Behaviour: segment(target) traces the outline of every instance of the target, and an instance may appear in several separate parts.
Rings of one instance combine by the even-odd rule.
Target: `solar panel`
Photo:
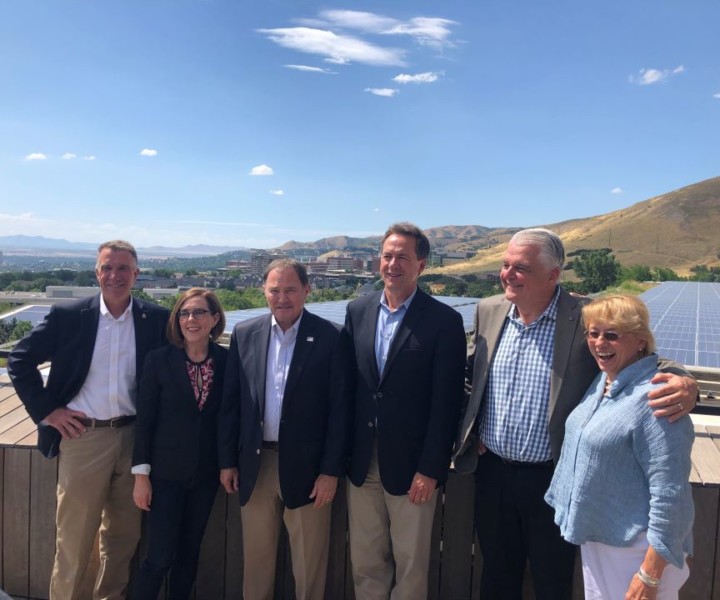
[[[0,320],[9,320],[16,319],[19,321],[29,321],[32,323],[33,327],[42,322],[46,315],[50,312],[51,306],[43,305],[25,305],[9,313],[5,314],[0,317]]]
[[[304,306],[309,312],[343,326],[347,306],[350,300],[342,300],[307,304]],[[479,300],[478,298],[439,296],[433,296],[437,300],[454,308],[463,318],[464,327],[467,332],[471,330],[473,323],[475,306]],[[226,322],[225,333],[231,334],[235,324],[268,313],[269,308],[249,309],[226,312]]]
[[[720,368],[720,283],[690,282],[665,282],[640,296],[649,308],[651,329],[656,339],[657,351],[660,356],[688,365]]]

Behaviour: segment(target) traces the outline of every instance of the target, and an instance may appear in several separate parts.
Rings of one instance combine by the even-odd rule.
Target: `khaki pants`
[[[244,575],[243,592],[244,600],[272,600],[274,593],[276,558],[281,521],[285,523],[288,532],[297,600],[323,600],[325,587],[329,546],[331,504],[316,509],[311,503],[296,509],[285,509],[281,496],[278,469],[278,451],[262,450],[258,477],[249,501],[241,509],[244,557]]]
[[[140,510],[135,507],[132,497],[134,478],[131,474],[134,424],[117,429],[105,428],[87,431],[80,438],[61,441],[58,472],[56,525],[57,529],[56,552],[50,587],[50,600],[87,600],[80,597],[82,580],[92,552],[94,540],[99,529],[100,564],[93,592],[93,600],[122,600],[126,596],[129,577],[129,564],[135,552],[140,535]]]
[[[348,496],[349,532],[351,558],[356,600],[421,600],[427,597],[427,579],[429,566],[433,520],[438,494],[437,489],[429,501],[419,504],[411,503],[407,494],[400,496],[391,495],[384,490],[380,479],[377,454],[375,450],[364,485],[357,487],[349,481],[347,486]],[[395,564],[395,587],[391,586]]]

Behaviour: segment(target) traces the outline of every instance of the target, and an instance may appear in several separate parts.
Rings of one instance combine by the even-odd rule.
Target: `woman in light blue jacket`
[[[648,405],[647,394],[654,386],[649,382],[658,369],[647,308],[640,300],[632,296],[612,295],[595,300],[583,308],[583,319],[589,348],[601,370],[580,404],[568,417],[563,448],[546,500],[555,510],[555,519],[565,540],[581,546],[586,600],[634,600],[677,599],[678,591],[689,575],[686,558],[692,551],[692,525],[694,513],[689,479],[693,426],[688,415],[672,425],[665,419],[657,419]]]

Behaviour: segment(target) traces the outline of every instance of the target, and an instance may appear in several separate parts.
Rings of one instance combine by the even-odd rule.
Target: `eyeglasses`
[[[622,334],[616,332],[610,331],[603,332],[594,330],[586,330],[585,335],[588,339],[597,340],[602,338],[609,342],[614,342],[621,338]]]
[[[179,320],[187,320],[192,316],[195,320],[199,320],[205,317],[210,311],[206,309],[197,308],[192,310],[180,310],[177,314]]]

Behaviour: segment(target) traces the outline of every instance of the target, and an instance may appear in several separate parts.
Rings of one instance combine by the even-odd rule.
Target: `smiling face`
[[[560,271],[558,267],[553,268],[549,267],[543,258],[540,247],[536,245],[518,245],[510,242],[503,256],[503,263],[500,273],[500,278],[507,300],[516,305],[521,312],[542,312],[552,300],[556,287]]]
[[[208,345],[212,330],[220,319],[219,313],[212,313],[206,299],[201,296],[195,296],[190,298],[183,303],[178,312],[178,319],[184,345],[190,347]],[[200,314],[203,310],[208,312]]]
[[[609,379],[613,381],[622,370],[640,358],[647,344],[639,335],[629,332],[623,334],[605,323],[591,322],[587,330],[587,341],[589,349],[601,370],[607,373]],[[604,334],[609,334],[610,338],[615,338],[615,334],[620,336],[611,341],[606,338]]]
[[[96,275],[105,303],[114,315],[120,316],[114,312],[124,310],[129,302],[132,288],[139,271],[136,261],[132,254],[126,250],[116,250],[109,248],[104,248],[99,252],[96,268]]]
[[[422,273],[426,264],[426,259],[418,260],[415,237],[398,234],[391,234],[385,241],[381,250],[380,265],[380,273],[385,286],[386,298],[392,309],[403,302],[416,290],[418,276]]]
[[[281,269],[274,269],[269,272],[264,285],[264,293],[269,307],[277,322],[283,331],[287,331],[297,320],[301,316],[305,301],[310,291],[309,285],[303,286],[297,273],[292,267]]]

